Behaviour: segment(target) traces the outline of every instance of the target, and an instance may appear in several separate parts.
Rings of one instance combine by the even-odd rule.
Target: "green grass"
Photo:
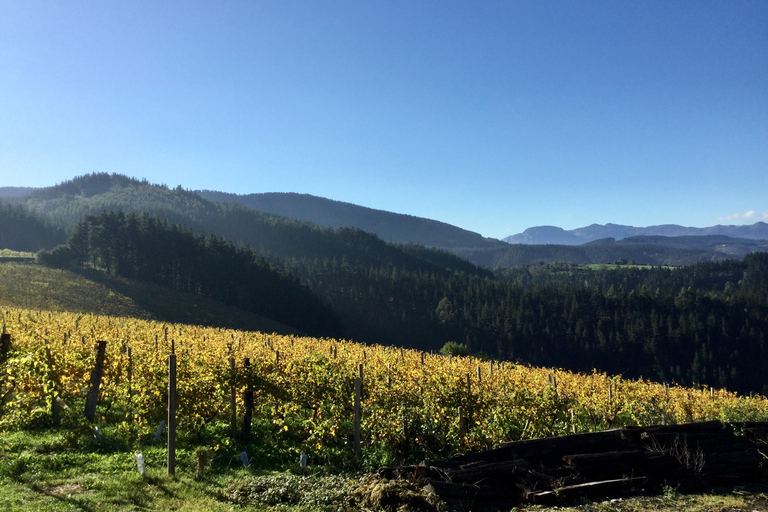
[[[195,479],[196,465],[193,446],[182,446],[178,451],[176,476],[167,476],[165,450],[161,443],[157,445],[148,444],[127,450],[120,442],[99,444],[86,431],[74,429],[42,429],[38,430],[0,433],[0,510],[12,512],[43,511],[216,511],[255,510],[297,512],[321,511],[395,510],[383,508],[377,496],[396,492],[405,505],[397,511],[421,510],[430,499],[415,486],[403,481],[383,482],[370,475],[355,473],[335,473],[324,466],[310,466],[304,476],[297,467],[286,465],[279,471],[243,467],[237,454],[238,446],[218,451],[200,479]],[[599,500],[571,505],[563,504],[553,507],[523,505],[515,509],[528,511],[643,512],[768,510],[768,484],[752,483],[695,494],[667,492],[662,495]],[[136,448],[145,455],[148,477],[143,479],[137,472],[134,456]],[[437,510],[445,510],[444,504],[430,500]]]
[[[231,308],[221,303],[189,294],[182,294],[161,286],[115,278],[96,271],[78,273],[48,268],[32,263],[0,262],[0,306],[5,306],[40,310],[78,312],[120,317],[128,317],[174,323],[222,327],[282,334],[302,334],[296,330],[267,318],[244,311]]]
[[[258,462],[246,470],[233,450],[223,451],[207,466],[202,479],[196,480],[196,460],[192,447],[183,447],[177,450],[176,476],[167,476],[166,451],[162,445],[139,447],[146,461],[147,479],[142,478],[137,471],[133,450],[116,450],[110,445],[103,446],[91,439],[80,440],[74,448],[71,437],[83,434],[70,430],[37,430],[0,433],[0,510],[17,511],[113,510],[117,511],[160,510],[210,511],[239,509],[244,506],[253,510],[275,508],[297,511],[355,509],[353,493],[357,482],[356,477],[328,474],[323,467],[314,468],[311,475],[301,476],[286,470],[276,473],[258,469]]]

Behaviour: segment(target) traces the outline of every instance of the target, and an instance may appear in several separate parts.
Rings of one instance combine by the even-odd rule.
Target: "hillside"
[[[541,262],[606,263],[622,259],[648,264],[686,265],[699,261],[719,260],[729,257],[741,257],[750,252],[765,250],[768,229],[764,223],[747,226],[717,226],[709,228],[684,228],[672,225],[641,228],[608,224],[604,226],[594,225],[570,231],[550,226],[530,228],[523,233],[506,239],[511,245],[437,221],[372,209],[304,194],[276,193],[238,195],[212,191],[191,192],[178,187],[171,189],[118,175],[93,174],[80,177],[53,187],[23,190],[0,188],[0,197],[6,193],[6,201],[22,204],[35,216],[68,230],[86,215],[96,215],[106,210],[145,213],[190,227],[194,232],[213,232],[224,237],[282,257],[336,256],[351,247],[345,241],[343,249],[318,232],[350,227],[374,234],[381,240],[441,248],[455,253],[473,264],[491,268]],[[585,243],[612,238],[619,241],[634,236],[649,236],[642,247],[617,244],[610,248],[594,249],[569,249],[560,246],[579,247]],[[681,236],[702,237],[700,244],[688,243],[684,246],[659,236],[670,238]],[[723,238],[721,244],[713,245],[702,238],[715,235],[729,236],[738,240]],[[286,237],[286,226],[294,233]],[[331,248],[327,251],[316,251],[321,247]]]
[[[2,308],[0,312],[5,327],[0,356],[7,371],[0,383],[0,502],[12,511],[43,510],[126,510],[229,510],[236,508],[297,511],[420,510],[476,509],[491,484],[501,482],[509,500],[505,509],[557,496],[559,508],[576,498],[573,484],[586,480],[605,485],[605,477],[642,484],[643,495],[664,493],[664,499],[686,509],[699,502],[735,507],[734,499],[677,497],[677,492],[725,482],[736,471],[741,497],[764,487],[744,484],[747,477],[765,483],[758,449],[765,432],[768,401],[762,396],[746,397],[721,389],[688,388],[594,372],[579,374],[555,369],[351,343],[347,341],[228,330],[140,320],[128,317]],[[582,506],[584,510],[660,511],[660,507],[640,508],[636,500]],[[365,407],[355,408],[355,376],[361,379]],[[435,493],[417,492],[427,476]],[[614,496],[615,487],[600,487],[598,496]],[[766,496],[737,503],[762,506]],[[165,391],[178,399],[169,413]],[[97,374],[98,393],[91,394],[93,374]],[[169,384],[169,365],[177,377]],[[99,372],[90,372],[96,358]],[[653,427],[660,423],[688,425]]]
[[[164,322],[234,328],[286,334],[301,334],[297,330],[265,318],[228,306],[217,301],[174,291],[165,287],[122,279],[95,272],[78,273],[27,263],[0,263],[0,308],[17,308],[64,312],[85,313],[117,317],[126,317]]]
[[[235,202],[254,209],[273,213],[295,219],[333,228],[351,227],[375,234],[383,240],[399,243],[415,244],[446,249],[466,247],[497,247],[503,245],[499,240],[485,238],[478,234],[439,221],[364,207],[350,203],[332,200],[306,194],[288,193],[266,193],[241,195],[205,190],[196,192],[209,200]]]
[[[635,377],[639,375],[691,385],[697,383],[722,386],[741,391],[763,391],[768,347],[764,334],[768,329],[765,252],[727,261],[723,253],[713,258],[709,248],[722,244],[722,239],[710,238],[708,249],[690,246],[698,239],[604,240],[580,246],[545,246],[547,260],[535,246],[507,245],[500,249],[462,250],[489,267],[501,266],[493,273],[445,251],[389,243],[359,229],[324,227],[259,211],[235,203],[213,202],[180,188],[172,189],[119,176],[89,175],[18,199],[38,216],[79,224],[87,214],[93,224],[104,209],[124,207],[141,215],[146,214],[180,232],[188,227],[196,238],[211,236],[235,247],[247,247],[279,272],[294,277],[313,297],[339,317],[344,339],[437,351],[451,340],[471,351],[503,359],[583,371],[598,370]],[[118,255],[131,255],[129,262],[156,261],[141,253],[109,223],[94,226],[103,246],[86,259],[77,259],[77,266],[95,266],[120,277]],[[205,298],[210,280],[223,266],[202,264],[200,275],[180,257],[173,256],[180,266],[144,265],[144,269],[162,268],[168,286],[191,290]],[[224,283],[212,288],[225,297],[227,289],[242,290],[227,297],[230,305],[246,299],[260,284],[243,278],[233,288]],[[563,262],[607,263],[623,259],[657,265],[653,268],[626,266],[588,271]],[[276,293],[274,301],[258,299],[276,315],[293,311]],[[659,265],[699,260],[695,265],[670,270]],[[163,253],[160,244],[148,244],[144,250]],[[75,245],[54,253],[62,255],[79,247]],[[525,259],[533,264],[508,268]],[[250,310],[265,314],[267,308]],[[120,241],[130,243],[125,250]]]
[[[66,240],[66,235],[63,229],[48,222],[31,213],[21,205],[14,205],[0,200],[0,249],[8,249],[25,252],[35,252],[41,249],[50,249]]]

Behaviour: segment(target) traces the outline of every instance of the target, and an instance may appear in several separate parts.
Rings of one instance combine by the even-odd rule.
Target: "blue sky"
[[[0,0],[0,186],[48,186],[91,172],[115,172],[173,186],[234,192],[300,192],[443,221],[498,239],[537,225],[556,225],[567,229],[607,222],[640,226],[673,223],[696,227],[768,221],[768,1],[422,1],[197,1],[65,2]]]

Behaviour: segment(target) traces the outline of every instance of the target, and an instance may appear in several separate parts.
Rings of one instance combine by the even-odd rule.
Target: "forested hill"
[[[287,193],[263,193],[242,195],[206,190],[196,192],[203,197],[217,201],[235,202],[251,208],[334,228],[351,227],[375,234],[383,240],[400,243],[409,243],[447,249],[474,247],[502,247],[507,244],[498,240],[483,237],[479,234],[439,221],[364,207],[350,203],[332,200],[307,194]]]
[[[66,235],[64,229],[54,226],[29,212],[22,206],[9,204],[0,200],[0,249],[9,249],[20,251],[36,252],[41,249],[51,248],[66,241]]]
[[[389,244],[375,236],[356,229],[332,229],[249,208],[236,203],[210,201],[180,187],[172,188],[162,185],[155,185],[123,176],[102,173],[82,176],[54,187],[39,189],[15,201],[37,216],[68,231],[89,215],[94,216],[106,211],[146,214],[171,223],[185,226],[197,233],[213,233],[227,240],[247,245],[272,259],[293,258],[326,258],[357,262],[365,266],[391,265],[410,270],[447,270],[474,273],[487,273],[474,265],[447,252]]]
[[[317,240],[315,227],[355,226],[384,240],[443,248],[474,264],[491,268],[543,262],[609,263],[622,259],[646,264],[685,265],[700,261],[714,261],[732,257],[739,258],[750,252],[766,250],[766,240],[748,240],[723,237],[714,245],[708,236],[676,237],[660,236],[619,240],[605,239],[577,246],[569,239],[561,245],[512,245],[436,221],[372,209],[304,194],[259,194],[239,195],[208,191],[194,193],[183,189],[151,184],[122,176],[103,174],[85,175],[53,187],[32,190],[20,198],[16,189],[6,196],[7,201],[22,204],[36,215],[68,230],[86,215],[95,215],[105,211],[117,211],[145,213],[190,227],[196,232],[214,232],[228,239],[242,242],[277,255],[308,255],[328,243]],[[302,252],[295,239],[271,236],[291,224],[309,238],[304,245],[310,252]],[[689,238],[685,244],[680,243],[681,238]],[[332,250],[317,254],[331,255]]]
[[[75,226],[66,244],[38,254],[38,260],[45,265],[75,271],[86,267],[100,269],[113,276],[162,285],[177,291],[216,300],[242,310],[269,318],[315,336],[343,336],[342,324],[333,309],[318,299],[305,285],[256,254],[252,249],[225,241],[212,234],[195,236],[189,229],[146,215],[126,214],[122,212],[105,212],[97,216],[88,216]]]

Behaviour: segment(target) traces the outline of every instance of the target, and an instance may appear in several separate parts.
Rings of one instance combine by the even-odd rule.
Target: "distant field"
[[[15,259],[19,258],[28,259],[34,259],[35,254],[31,252],[25,252],[15,251],[8,249],[0,249],[0,259],[11,258]]]
[[[638,265],[630,264],[621,264],[623,265],[615,264],[585,264],[581,265],[578,265],[579,268],[583,268],[593,270],[601,270],[606,269],[610,270],[621,269],[633,268],[638,269],[649,269],[655,267],[652,265],[642,264]],[[662,268],[676,268],[671,266],[662,266]]]

